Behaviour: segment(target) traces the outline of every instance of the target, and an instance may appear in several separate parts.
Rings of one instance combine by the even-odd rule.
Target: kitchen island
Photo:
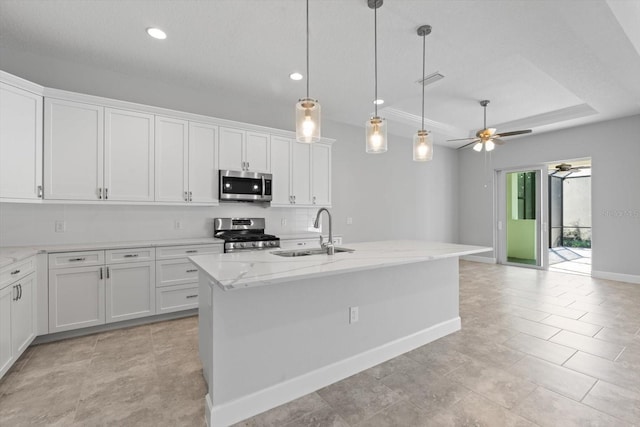
[[[209,426],[226,426],[287,402],[416,348],[460,329],[458,274],[458,257],[492,250],[484,247],[417,241],[382,241],[347,245],[355,251],[294,257],[281,257],[270,251],[261,251],[195,256],[190,258],[199,269],[199,343],[204,375],[208,385],[206,401],[206,419]]]

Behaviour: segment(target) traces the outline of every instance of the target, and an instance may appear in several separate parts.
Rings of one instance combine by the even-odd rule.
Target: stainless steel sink
[[[285,250],[275,251],[271,252],[272,254],[284,257],[294,257],[307,256],[314,255],[327,254],[327,248],[315,248],[313,249],[303,249]],[[354,252],[354,250],[352,249],[340,247],[334,247],[334,253],[347,252]]]

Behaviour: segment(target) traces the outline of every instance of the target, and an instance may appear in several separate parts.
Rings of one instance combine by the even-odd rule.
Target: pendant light
[[[321,107],[318,101],[309,97],[309,0],[306,3],[306,72],[306,98],[299,99],[296,105],[296,141],[304,143],[312,143],[320,141],[321,137]]]
[[[374,116],[369,119],[365,124],[366,138],[366,153],[383,153],[387,151],[387,131],[386,120],[378,116],[377,109],[378,103],[374,101],[375,109]],[[368,6],[374,10],[374,67],[375,89],[375,95],[374,100],[378,101],[377,86],[377,9],[383,4],[383,0],[367,0]]]
[[[424,82],[425,78],[425,44],[426,36],[431,33],[432,27],[429,25],[422,25],[417,30],[418,36],[422,37],[423,41],[422,82],[422,124],[421,129],[414,135],[413,144],[413,160],[423,162],[432,160],[433,156],[433,138],[431,134],[424,129],[424,109],[425,103],[424,98],[425,86]]]

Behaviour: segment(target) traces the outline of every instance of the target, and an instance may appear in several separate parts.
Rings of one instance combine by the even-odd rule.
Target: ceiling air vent
[[[423,78],[416,81],[417,84],[421,84],[425,86],[429,85],[438,81],[444,78],[444,77],[445,76],[438,72],[435,72]]]

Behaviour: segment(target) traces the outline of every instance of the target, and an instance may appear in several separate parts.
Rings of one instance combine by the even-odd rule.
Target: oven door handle
[[[265,175],[261,176],[262,185],[261,192],[262,193],[261,196],[263,200],[265,198],[266,184]]]

